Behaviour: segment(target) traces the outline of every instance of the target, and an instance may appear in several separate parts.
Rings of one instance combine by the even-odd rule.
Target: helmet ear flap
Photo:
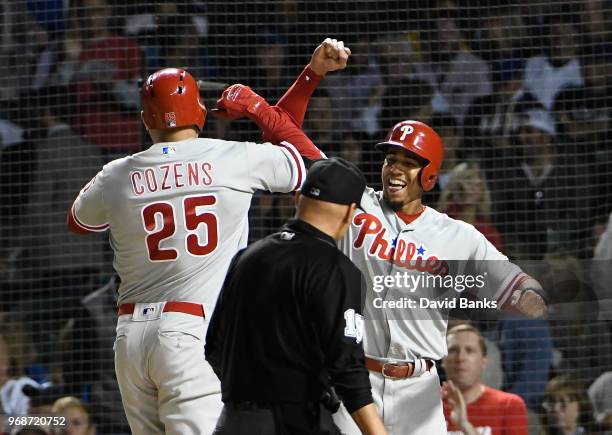
[[[429,167],[429,164],[423,168],[422,168],[420,176],[420,184],[424,191],[432,190],[435,185],[437,178],[437,174],[432,171],[433,168]]]

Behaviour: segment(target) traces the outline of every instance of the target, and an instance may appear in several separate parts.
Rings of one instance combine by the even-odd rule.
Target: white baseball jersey
[[[482,276],[486,284],[481,288],[474,281],[479,297],[489,298],[488,308],[505,303],[513,286],[522,275],[520,268],[510,262],[479,232],[471,225],[451,218],[429,207],[408,225],[384,202],[382,193],[367,187],[361,201],[361,208],[355,213],[348,234],[340,241],[340,247],[365,275],[367,291],[364,310],[365,323],[364,348],[367,355],[378,359],[411,360],[422,358],[438,360],[446,356],[446,332],[448,312],[452,306],[451,299],[461,286],[441,287],[440,283],[461,275]]]
[[[78,226],[90,231],[104,231],[110,228],[110,242],[115,254],[114,266],[121,279],[118,304],[174,300],[203,303],[211,312],[232,258],[238,250],[247,245],[248,211],[254,191],[288,192],[300,187],[305,174],[303,161],[293,146],[285,142],[280,146],[209,139],[192,139],[175,143],[156,143],[145,151],[108,163],[82,190],[70,210]]]

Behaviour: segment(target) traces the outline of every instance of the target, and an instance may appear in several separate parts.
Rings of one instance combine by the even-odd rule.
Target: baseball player
[[[366,277],[368,288],[364,310],[365,323],[364,346],[374,399],[389,434],[442,434],[446,432],[435,361],[443,358],[447,352],[445,339],[448,313],[453,304],[444,299],[445,292],[438,286],[422,284],[427,280],[408,280],[410,276],[434,277],[459,276],[469,270],[473,279],[486,276],[486,285],[477,292],[487,306],[518,312],[531,317],[542,316],[546,309],[546,295],[539,283],[513,264],[471,225],[448,217],[421,203],[423,192],[433,189],[439,174],[444,152],[443,143],[435,131],[422,122],[408,120],[397,123],[382,142],[375,146],[385,155],[382,170],[382,192],[367,187],[347,235],[340,242],[341,249],[360,269]],[[278,103],[301,122],[311,91],[301,76]],[[346,410],[342,409],[334,418],[339,427],[348,434],[359,433]],[[313,149],[299,149],[303,155],[314,155]]]
[[[145,151],[110,162],[82,189],[68,213],[68,227],[72,232],[85,234],[110,230],[110,242],[115,254],[114,266],[122,281],[118,291],[119,317],[115,345],[115,368],[128,421],[134,434],[209,434],[213,431],[222,406],[219,381],[204,358],[204,339],[211,314],[231,259],[238,250],[246,246],[248,227],[247,215],[252,196],[257,189],[286,193],[299,188],[305,175],[304,163],[291,141],[309,141],[285,112],[268,104],[246,86],[234,86],[226,90],[218,102],[218,109],[229,117],[248,116],[269,134],[288,139],[279,146],[197,138],[205,123],[206,109],[201,101],[196,80],[185,69],[165,68],[149,76],[141,90],[142,118],[154,144]],[[346,65],[346,55],[327,57],[339,48],[324,42],[315,50],[309,68],[318,76]]]

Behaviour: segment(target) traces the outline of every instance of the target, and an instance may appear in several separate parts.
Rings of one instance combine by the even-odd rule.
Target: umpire
[[[361,312],[362,275],[348,258],[337,249],[336,243],[347,231],[365,188],[365,178],[356,166],[342,159],[334,158],[314,162],[297,199],[297,215],[278,232],[258,241],[236,255],[231,265],[211,319],[206,339],[206,357],[221,380],[223,407],[214,435],[340,434],[332,420],[330,411],[338,406],[333,386],[364,434],[386,434],[373,403],[368,373],[364,366],[364,354],[361,343],[363,327]]]

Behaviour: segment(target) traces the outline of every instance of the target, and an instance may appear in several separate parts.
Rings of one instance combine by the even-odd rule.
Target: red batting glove
[[[245,117],[255,117],[259,111],[269,106],[265,99],[253,91],[250,87],[240,84],[234,84],[227,88],[220,97],[217,102],[217,108],[211,111],[214,115],[221,118],[233,120]]]

